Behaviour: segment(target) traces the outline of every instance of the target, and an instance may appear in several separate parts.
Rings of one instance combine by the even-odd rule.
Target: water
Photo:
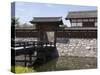
[[[43,71],[53,71],[66,70],[70,70],[83,69],[92,69],[97,67],[97,59],[93,57],[74,57],[68,56],[70,57],[59,57],[55,59],[54,59],[51,61],[50,61],[47,63],[43,65],[36,68],[35,67],[36,71],[40,72]]]
[[[36,65],[38,66],[34,65],[32,67],[33,69],[38,72],[51,71],[67,70],[72,70],[85,69],[92,69],[97,68],[97,58],[93,57],[78,57],[68,56],[66,57],[59,57],[51,60],[42,65],[38,65],[40,66]]]

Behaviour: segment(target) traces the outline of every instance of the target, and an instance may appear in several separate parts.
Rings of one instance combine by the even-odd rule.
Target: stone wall
[[[59,56],[72,56],[87,57],[97,57],[97,39],[95,38],[87,38],[89,39],[83,38],[57,38],[57,39],[56,43],[57,41],[56,45]],[[26,38],[28,39],[22,38],[18,38],[15,40],[19,41],[23,41],[21,40],[26,41],[30,41],[37,40],[37,38]]]
[[[56,46],[57,44],[57,49],[60,57],[61,56],[73,56],[86,57],[97,57],[97,39],[95,38],[90,39],[82,38],[57,38],[57,42]]]

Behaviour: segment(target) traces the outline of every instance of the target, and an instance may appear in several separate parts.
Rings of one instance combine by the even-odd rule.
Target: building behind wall
[[[66,18],[66,20],[70,20],[71,24],[71,27],[97,27],[97,10],[92,10],[94,11],[77,11],[69,12]]]
[[[66,20],[69,20],[71,24],[71,27],[66,28],[64,32],[61,33],[65,33],[65,31],[67,35],[68,34],[65,38],[63,34],[63,37],[59,37],[57,41],[57,46],[58,52],[60,56],[72,56],[87,57],[97,57],[97,11],[95,10],[92,11],[77,11],[69,12],[66,18]]]

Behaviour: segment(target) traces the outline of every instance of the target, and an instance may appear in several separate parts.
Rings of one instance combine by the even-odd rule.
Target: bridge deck
[[[55,47],[55,43],[51,42],[46,42],[32,41],[26,41],[28,42],[22,41],[19,41],[15,42],[15,44],[12,44],[11,47],[12,50],[15,50],[15,54],[17,55],[24,54],[28,53],[26,54],[36,51],[40,51],[38,50],[43,49],[49,47],[54,48]]]

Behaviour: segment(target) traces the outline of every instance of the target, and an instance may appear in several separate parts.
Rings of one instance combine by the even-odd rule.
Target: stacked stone
[[[57,45],[56,43],[58,51],[60,57],[61,56],[74,56],[87,57],[96,57],[97,55],[97,39],[82,39],[84,38],[81,39],[77,38],[73,38],[67,39],[67,41],[65,44],[66,39],[64,37],[62,41],[62,37],[60,41],[60,37],[58,41],[57,39]]]

